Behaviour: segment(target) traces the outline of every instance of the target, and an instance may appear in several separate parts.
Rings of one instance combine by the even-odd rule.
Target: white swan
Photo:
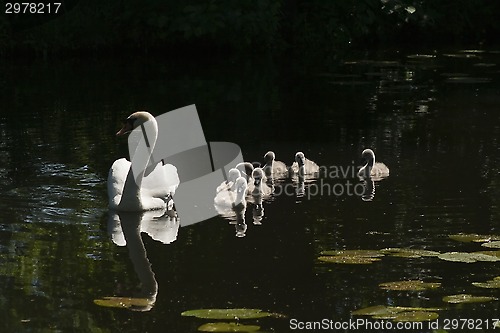
[[[303,152],[297,152],[295,155],[295,161],[290,168],[291,173],[293,174],[306,175],[310,175],[314,174],[319,173],[320,169],[318,165],[314,162],[306,158]]]
[[[148,166],[158,135],[158,125],[154,117],[150,113],[143,111],[133,113],[127,118],[122,129],[116,133],[117,136],[124,135],[141,126],[142,132],[137,133],[140,140],[144,140],[147,148],[147,153],[145,156],[139,145],[130,162],[124,158],[119,159],[114,162],[109,171],[108,178],[108,186],[109,208],[120,211],[141,211],[161,209],[166,209],[166,199],[173,196],[179,184],[179,179],[176,167],[169,164],[163,165],[159,162],[155,167]]]
[[[275,153],[271,151],[268,151],[264,156],[265,164],[263,168],[262,168],[267,178],[284,176],[287,172],[287,166],[283,162],[275,160]]]
[[[216,192],[218,193],[224,190],[230,190],[234,191],[236,186],[236,181],[241,175],[239,170],[235,168],[233,168],[229,170],[227,180],[223,182],[217,187]]]
[[[218,214],[225,216],[234,216],[235,210],[241,207],[246,207],[246,200],[245,196],[247,191],[247,180],[241,176],[236,179],[235,183],[234,190],[227,189],[217,193],[214,199],[214,206]]]
[[[366,163],[358,172],[358,177],[363,179],[370,178],[374,180],[379,180],[389,176],[389,168],[383,163],[379,162],[375,162],[375,155],[372,149],[365,149],[362,153],[362,159],[366,161]]]
[[[269,196],[272,192],[272,188],[268,186],[265,182],[266,178],[262,169],[263,168],[255,168],[252,173],[252,178],[254,179],[253,183],[249,186],[249,191],[250,193],[254,198],[260,196]]]

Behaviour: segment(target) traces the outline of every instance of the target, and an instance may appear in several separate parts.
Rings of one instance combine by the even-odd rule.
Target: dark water
[[[79,61],[56,64],[3,65],[1,69],[0,88],[0,324],[1,332],[193,332],[209,320],[180,316],[183,311],[201,308],[257,308],[287,316],[247,321],[260,326],[262,331],[290,332],[289,321],[349,320],[353,310],[373,305],[444,307],[439,320],[459,318],[498,318],[499,302],[457,305],[442,303],[442,296],[464,293],[498,297],[498,290],[473,287],[471,282],[488,280],[500,274],[499,263],[481,262],[469,264],[449,262],[433,257],[409,259],[387,257],[370,265],[325,264],[317,260],[322,250],[400,247],[448,252],[485,250],[477,243],[458,243],[447,236],[456,233],[499,234],[500,156],[500,55],[499,51],[449,50],[407,54],[391,52],[367,56],[354,56],[324,70],[308,71],[278,67],[270,60],[190,62],[121,60],[115,62]],[[305,197],[281,194],[265,201],[262,225],[252,224],[252,203],[247,204],[245,237],[237,238],[235,225],[220,216],[176,231],[174,224],[169,225],[170,245],[153,239],[145,226],[140,237],[138,220],[121,216],[122,229],[128,245],[110,235],[106,190],[107,171],[114,160],[127,155],[126,140],[114,137],[122,119],[135,110],[146,109],[156,115],[190,104],[196,103],[207,141],[231,141],[241,146],[245,160],[260,161],[267,150],[275,150],[278,159],[290,164],[298,150],[330,171],[358,167],[361,150],[371,146],[392,171],[389,178],[376,183],[373,202],[345,192],[347,183],[360,183],[351,173],[345,177],[330,175],[306,184]],[[136,297],[158,284],[156,299],[140,311],[102,307],[93,301],[108,296]],[[377,287],[382,282],[416,279],[443,283],[440,289],[422,292],[386,291]],[[293,180],[282,180],[276,188],[293,187]],[[322,195],[312,193],[312,189],[322,189]],[[425,328],[405,331],[427,332]]]

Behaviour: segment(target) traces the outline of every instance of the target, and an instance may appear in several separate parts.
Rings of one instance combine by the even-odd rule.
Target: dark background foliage
[[[310,54],[334,54],[353,48],[360,48],[395,45],[408,47],[425,44],[481,44],[494,42],[500,31],[500,20],[496,19],[500,8],[500,2],[493,0],[337,0],[239,0],[191,0],[182,2],[167,0],[115,0],[111,1],[91,0],[59,0],[62,4],[57,14],[6,14],[4,9],[0,18],[0,47],[3,55],[22,55],[38,57],[54,57],[86,53],[101,54],[124,52],[139,54],[147,52],[156,52],[163,54],[194,48],[205,51],[248,53],[298,54],[302,56]]]

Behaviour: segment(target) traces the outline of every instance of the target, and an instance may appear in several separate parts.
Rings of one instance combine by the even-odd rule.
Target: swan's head
[[[139,111],[132,114],[127,118],[126,118],[123,123],[123,127],[115,134],[118,136],[124,135],[129,133],[136,128],[150,120],[154,120],[154,118],[149,112],[143,111]]]
[[[264,159],[266,164],[270,164],[275,160],[275,156],[274,152],[270,151],[269,151],[264,155]]]
[[[254,167],[251,163],[247,162],[243,162],[238,164],[237,164],[235,168],[239,170],[241,174],[242,175],[248,178],[251,176],[254,169]]]
[[[301,152],[297,152],[295,155],[295,160],[299,166],[300,167],[305,165],[305,155]]]
[[[363,150],[363,151],[361,156],[363,160],[370,163],[375,161],[375,155],[373,151],[374,150],[368,149]]]
[[[240,171],[237,169],[233,168],[229,170],[228,175],[228,181],[232,181],[233,182],[237,180],[241,175]]]
[[[252,173],[252,177],[254,178],[254,184],[255,186],[259,186],[264,176],[264,173],[262,169],[260,168],[255,168]]]

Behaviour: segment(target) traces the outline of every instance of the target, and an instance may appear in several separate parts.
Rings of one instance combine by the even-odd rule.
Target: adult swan
[[[158,135],[158,125],[154,117],[148,112],[140,111],[132,114],[125,120],[123,128],[115,134],[119,136],[129,133],[137,138],[138,143],[134,153],[131,157],[131,162],[124,158],[116,160],[110,168],[108,176],[108,186],[109,208],[119,211],[142,211],[164,209],[179,185],[179,179],[176,167],[169,164],[158,163],[154,165],[149,165]],[[142,131],[132,131],[140,126]]]

